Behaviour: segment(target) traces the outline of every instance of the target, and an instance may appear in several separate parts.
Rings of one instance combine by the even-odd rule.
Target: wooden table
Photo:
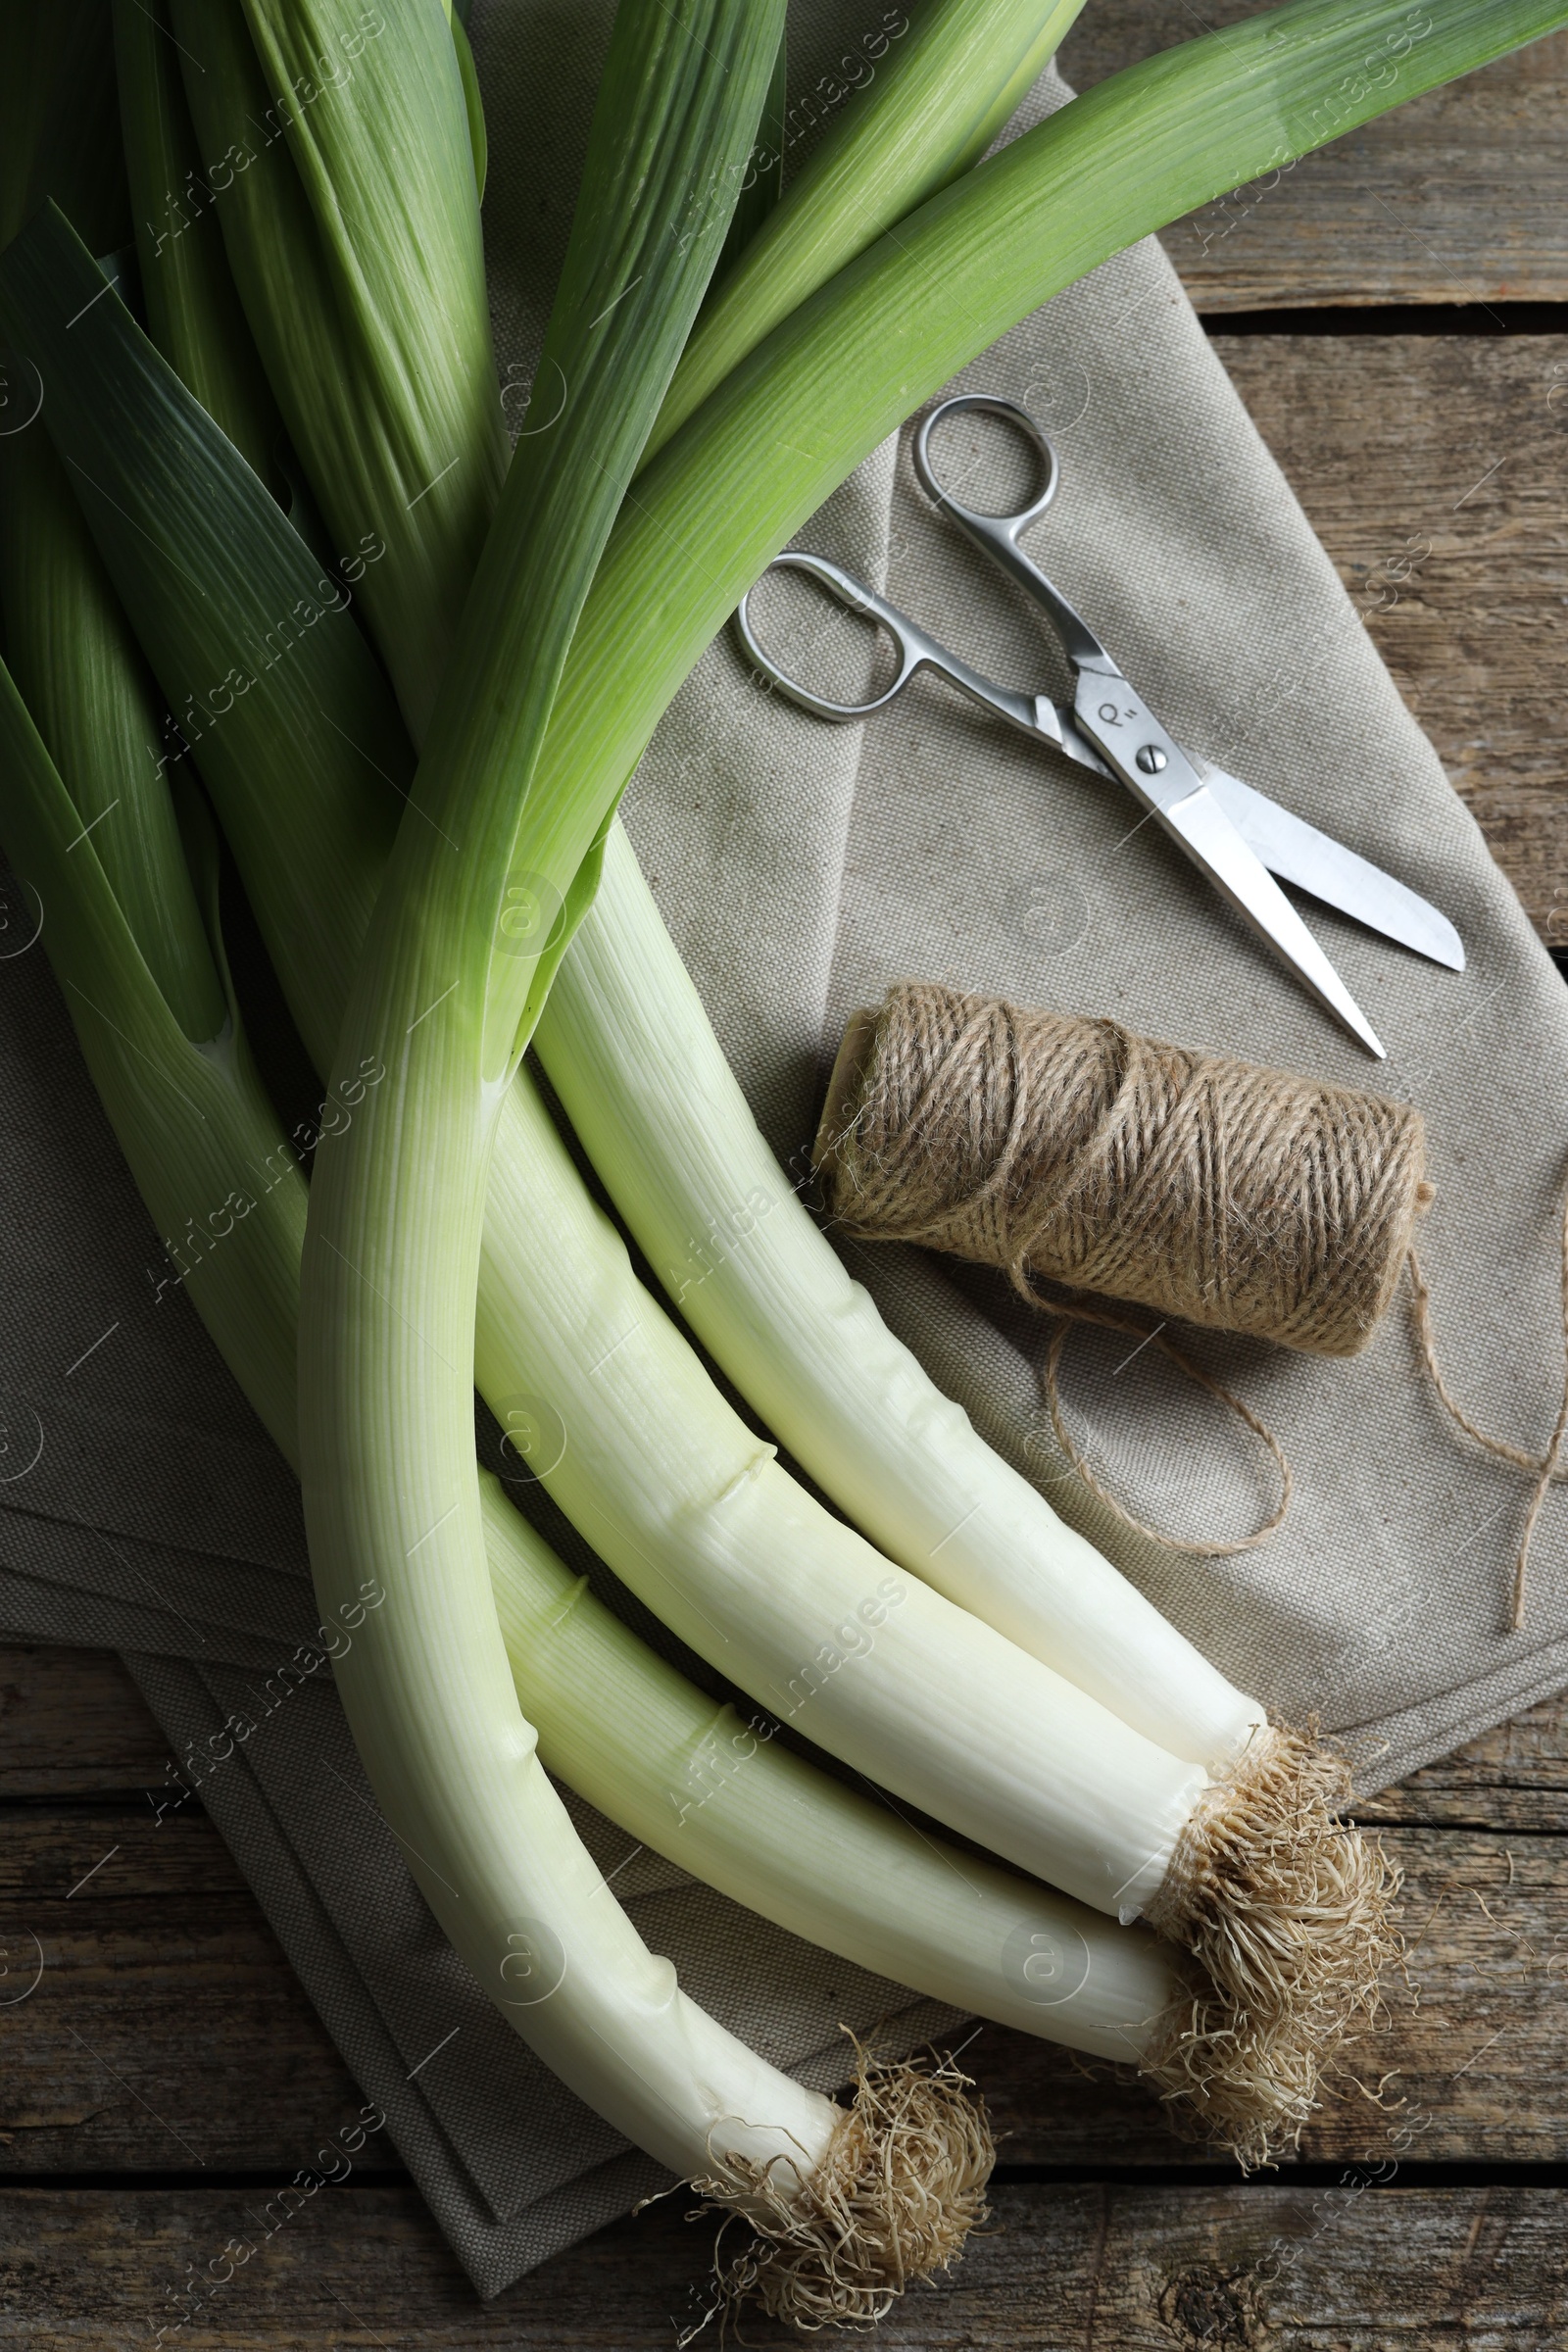
[[[1407,1876],[1408,1984],[1392,1987],[1388,2030],[1363,2053],[1366,2093],[1349,2083],[1311,2129],[1298,2163],[1249,2183],[1172,2139],[1136,2086],[1087,2076],[1043,2044],[987,2028],[967,2052],[1006,2137],[995,2201],[998,2227],[939,2289],[914,2294],[882,2333],[893,2344],[1094,2352],[1250,2346],[1302,2352],[1568,2344],[1568,2034],[1557,2024],[1568,1958],[1568,1710],[1539,1708],[1369,1806]],[[1412,703],[1548,942],[1568,941],[1568,798],[1559,787],[1560,704],[1568,692],[1568,354],[1557,305],[1568,296],[1568,36],[1560,36],[1180,225],[1167,239],[1236,378]],[[147,1790],[165,1775],[161,1736],[114,1658],[13,1648],[0,1665],[0,2342],[131,2352],[173,2322],[188,2265],[202,2270],[360,2099],[212,1826],[191,1806],[154,1830]],[[706,2261],[675,2201],[598,2235],[489,2307],[478,2305],[384,2145],[371,2140],[348,2182],[322,2193],[170,2345],[445,2352],[467,2346],[667,2348]],[[1186,0],[1100,0],[1065,61],[1079,84],[1199,27]],[[32,1935],[48,1960],[34,1991],[16,2000],[32,1972]]]

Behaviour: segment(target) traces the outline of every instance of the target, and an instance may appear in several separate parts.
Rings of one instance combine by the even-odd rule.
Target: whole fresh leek
[[[658,460],[611,548],[577,632],[534,792],[549,784],[550,811],[530,836],[529,893],[557,910],[583,889],[573,860],[594,849],[596,825],[687,664],[741,588],[858,454],[993,331],[1150,220],[1152,180],[1167,213],[1185,209],[1236,174],[1236,145],[1265,163],[1286,129],[1291,153],[1337,123],[1326,102],[1316,124],[1281,114],[1281,92],[1347,85],[1346,117],[1372,111],[1365,78],[1335,73],[1368,34],[1369,17],[1307,4],[1279,11],[1257,37],[1198,44],[1103,87],[903,223],[896,239],[867,253],[759,348]],[[1295,1743],[1275,1737],[1248,1760],[1245,1790],[1193,1824],[1200,1851],[1221,1833],[1233,1844],[1238,1813],[1253,1818],[1255,1852],[1268,1858],[1267,1886],[1227,1888],[1173,1857],[1158,1916],[1229,1966],[1240,1901],[1261,1907],[1269,1924],[1245,1957],[1238,1978],[1265,1987],[1273,1977],[1311,2026],[1337,2013],[1323,1991],[1337,1970],[1352,2006],[1363,1997],[1375,1886],[1328,1819],[1339,1777]],[[1545,12],[1441,11],[1413,87],[1546,25]],[[964,319],[936,319],[909,295],[920,282],[963,288]],[[503,973],[490,1007],[501,1035],[528,1003]],[[1067,234],[1047,250],[1032,207],[1053,196],[1065,210]],[[1283,1921],[1297,1943],[1284,1971],[1266,1948]],[[1231,102],[1211,107],[1195,137],[1189,120],[1194,101],[1217,90]],[[1304,1819],[1312,1828],[1289,1873],[1277,1865]],[[670,545],[702,558],[671,573]],[[641,708],[627,674],[643,679]]]
[[[299,1386],[303,1482],[318,1594],[329,1608],[378,1560],[388,1598],[338,1672],[344,1702],[372,1784],[437,1915],[486,1989],[504,2005],[519,1949],[554,1982],[520,2021],[560,2075],[636,2141],[747,2216],[768,2248],[752,2266],[771,2308],[813,2320],[868,2317],[915,2271],[951,2258],[977,2207],[986,2167],[972,2121],[929,2080],[849,2118],[762,2071],[629,1947],[565,1850],[510,1680],[485,1570],[480,1494],[470,1456],[473,1322],[489,1151],[534,992],[553,969],[585,841],[551,893],[571,834],[528,784],[581,602],[721,240],[780,33],[780,10],[718,0],[686,16],[631,5],[618,15],[545,360],[564,387],[556,427],[511,469],[350,1000],[343,1034],[386,1040],[387,1078],[318,1160],[303,1276]],[[518,801],[538,810],[532,827],[517,827]]]
[[[490,1192],[475,1365],[480,1388],[516,1439],[535,1447],[556,1422],[564,1436],[536,1460],[553,1494],[627,1582],[766,1706],[980,1839],[1113,1906],[1136,1903],[1139,1871],[1157,1877],[1181,1805],[1149,1852],[1149,1822],[1201,1776],[1138,1740],[950,1605],[887,1573],[887,1563],[791,1481],[724,1401],[631,1273],[624,1247],[588,1199],[532,1089],[517,1081],[500,1103],[510,1184]],[[232,654],[264,644],[269,615],[306,601],[315,569],[286,521],[111,300],[67,328],[91,294],[92,270],[60,223],[31,230],[0,270],[10,318],[25,322],[52,388],[50,426],[75,454],[93,513],[172,693],[195,703],[186,681],[230,668]],[[340,871],[346,842],[383,843],[391,820],[385,779],[362,762],[345,808],[328,805],[320,780],[351,776],[333,759],[365,720],[362,646],[342,613],[327,613],[289,653],[257,660],[197,748],[314,1039],[330,1038],[342,1016],[331,991],[354,940],[341,936],[367,892]],[[1299,2121],[1299,2082],[1279,2088],[1234,2019],[1219,2033],[1183,2034],[1185,2072],[1203,2079],[1203,2118],[1252,2152]],[[1085,1800],[1074,1796],[1073,1727],[1097,1723],[1106,1790],[1134,1758],[1144,1789],[1116,1829],[1108,1795],[1087,1846]]]
[[[870,2317],[909,2269],[951,2250],[977,2207],[989,2159],[987,2135],[951,2074],[906,2080],[879,2138],[879,2164],[898,2175],[941,2127],[950,2164],[938,2242],[911,2210],[903,2238],[880,2235],[857,2180],[869,2117],[887,2105],[886,2087],[870,2086],[864,2111],[853,2120],[758,2060],[679,1993],[668,1966],[648,1954],[603,1886],[532,1753],[532,1734],[513,1700],[506,1751],[523,1851],[513,1872],[537,1910],[511,1917],[496,1962],[500,2003],[514,2014],[550,2003],[548,2015],[531,2020],[535,2038],[575,2041],[576,2071],[613,2114],[638,2114],[646,2143],[684,2159],[679,2169],[701,2177],[717,2165],[722,2187],[750,2213],[797,2212],[804,2175],[824,2226],[858,2221],[854,2245],[835,2251],[835,2308]],[[110,1027],[131,1050],[95,1066],[149,1193],[210,1174],[214,1152],[235,1141],[211,1090],[191,1107],[203,1124],[204,1153],[189,1152],[164,1099],[177,1084],[181,1046],[154,979],[135,951],[94,853],[77,873],[69,860],[88,838],[7,676],[0,680],[0,772],[14,788],[6,825],[24,866],[69,913],[65,930],[52,926],[63,964],[86,970],[95,999],[107,999],[122,1019]],[[297,1275],[298,1222],[269,1215],[262,1200],[231,1208],[247,1235],[224,1265],[256,1264],[250,1219],[281,1241],[285,1271]],[[773,2268],[790,2270],[803,2310],[812,2309],[812,2276],[775,2250]],[[286,1155],[274,1188],[299,1206],[299,1174]],[[495,1481],[474,1488],[482,1518],[495,1533]],[[146,1018],[145,1044],[123,1028],[128,997]],[[357,1108],[367,1098],[363,1072],[351,1093],[340,1078],[338,1099]],[[291,1445],[293,1412],[270,1416],[280,1443]],[[250,1136],[240,1146],[253,1180],[263,1152]],[[244,1324],[227,1319],[232,1353],[245,1357]],[[919,2193],[929,2196],[929,2167],[916,2167]],[[199,1067],[210,1048],[200,1041],[188,1052]],[[580,1611],[591,1653],[593,1617]],[[404,1589],[395,1585],[385,1605],[396,1609]],[[503,1503],[500,1520],[515,1534],[515,1521]],[[86,921],[72,923],[85,890]],[[729,63],[745,69],[744,43]]]

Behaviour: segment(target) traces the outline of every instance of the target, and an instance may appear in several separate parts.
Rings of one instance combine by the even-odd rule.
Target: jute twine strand
[[[836,1219],[857,1237],[921,1243],[1005,1269],[1019,1295],[1057,1319],[1041,1370],[1044,1397],[1058,1444],[1081,1481],[1126,1525],[1172,1549],[1217,1557],[1259,1544],[1284,1522],[1293,1493],[1291,1467],[1272,1430],[1164,1334],[1081,1296],[1101,1293],[1196,1325],[1250,1334],[1301,1351],[1347,1356],[1366,1345],[1409,1265],[1418,1350],[1442,1406],[1473,1443],[1531,1476],[1534,1487],[1514,1566],[1510,1627],[1523,1626],[1531,1542],[1568,1443],[1568,1198],[1560,1231],[1564,1388],[1549,1443],[1539,1455],[1482,1430],[1455,1399],[1437,1355],[1429,1292],[1410,1235],[1434,1194],[1424,1175],[1424,1123],[1411,1105],[1133,1036],[1112,1020],[1087,1020],[910,981],[894,986],[879,1012],[858,1012],[846,1029],[813,1152]],[[1159,1348],[1191,1380],[1232,1409],[1270,1453],[1281,1482],[1273,1514],[1239,1543],[1179,1540],[1135,1518],[1094,1473],[1065,1424],[1059,1394],[1060,1359],[1072,1322],[1097,1323]]]
[[[1040,1374],[1043,1395],[1057,1442],[1079,1479],[1122,1523],[1167,1548],[1198,1556],[1222,1557],[1251,1548],[1275,1533],[1289,1513],[1294,1491],[1294,1474],[1276,1433],[1241,1398],[1215,1380],[1160,1332],[1076,1301],[1050,1299],[1031,1291],[1031,1300],[1056,1319]],[[1097,1475],[1072,1437],[1061,1408],[1059,1389],[1060,1359],[1074,1322],[1088,1322],[1138,1337],[1162,1351],[1187,1377],[1234,1412],[1258,1439],[1277,1466],[1279,1484],[1276,1503],[1271,1515],[1244,1538],[1226,1542],[1177,1537],[1150,1526],[1132,1513]]]
[[[1163,1318],[1251,1334],[1305,1351],[1347,1355],[1364,1346],[1396,1291],[1414,1220],[1429,1200],[1421,1115],[1407,1105],[1133,1036],[1113,1020],[1089,1020],[909,981],[894,987],[878,1014],[859,1013],[846,1032],[814,1151],[834,1213],[858,1236],[918,1242],[1004,1269],[1021,1296],[1058,1318],[1043,1366],[1043,1394],[1059,1445],[1083,1482],[1128,1526],[1173,1548],[1213,1557],[1248,1548],[1277,1530],[1291,1505],[1291,1469],[1274,1432],[1165,1336]],[[1265,1522],[1236,1544],[1178,1540],[1136,1519],[1094,1474],[1068,1432],[1058,1397],[1061,1355],[1071,1321],[1095,1322],[1155,1346],[1241,1419],[1268,1450],[1279,1474],[1278,1503]],[[1152,1328],[1083,1298],[1085,1291],[1154,1309],[1163,1320]]]
[[[1430,1292],[1413,1246],[1408,1252],[1416,1335],[1422,1357],[1439,1398],[1458,1427],[1490,1453],[1532,1475],[1533,1491],[1514,1566],[1509,1630],[1522,1631],[1525,1617],[1529,1561],[1535,1532],[1549,1490],[1561,1474],[1561,1454],[1568,1436],[1568,1200],[1565,1196],[1559,1227],[1560,1317],[1564,1355],[1564,1387],[1554,1426],[1544,1452],[1537,1456],[1481,1429],[1462,1409],[1450,1391],[1440,1364],[1432,1325]]]

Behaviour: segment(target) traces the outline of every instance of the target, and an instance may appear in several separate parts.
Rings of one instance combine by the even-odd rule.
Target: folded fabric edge
[[[507,2225],[490,2221],[471,2180],[408,2070],[315,1887],[304,1871],[248,1768],[216,1777],[205,1808],[233,1853],[319,2018],[356,2081],[386,2116],[393,2142],[441,2230],[479,2292],[489,2296],[582,2233],[564,2201],[578,2185],[570,2182],[545,2202],[554,2209],[550,2224],[534,2223],[533,2208]],[[222,1722],[195,1668],[183,1661],[127,1651],[125,1666],[168,1735],[177,1742],[191,1721]]]

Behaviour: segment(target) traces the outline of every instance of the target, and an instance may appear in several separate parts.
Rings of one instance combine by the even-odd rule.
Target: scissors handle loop
[[[1114,662],[1081,616],[1018,545],[1023,532],[1045,513],[1054,496],[1059,478],[1059,461],[1045,428],[1028,411],[1004,397],[982,394],[960,394],[942,403],[925,416],[917,432],[912,453],[916,475],[928,497],[1046,612],[1072,666],[1113,676],[1120,674]],[[934,467],[931,445],[937,425],[953,416],[977,413],[1002,416],[1029,442],[1045,464],[1045,484],[1033,502],[1009,514],[990,514],[967,508],[940,482]]]
[[[760,642],[749,609],[751,591],[743,598],[736,613],[737,628],[750,660],[764,678],[790,701],[818,716],[840,723],[861,719],[889,706],[922,667],[933,668],[999,714],[1032,731],[1039,725],[1036,700],[984,679],[884,598],[831,561],[808,553],[788,551],[775,558],[768,571],[795,570],[814,580],[845,608],[879,624],[890,634],[898,650],[898,668],[892,681],[881,693],[857,703],[841,703],[819,695],[787,672]]]
[[[997,395],[961,394],[943,402],[923,418],[913,444],[913,463],[918,479],[931,501],[966,526],[977,526],[983,544],[989,547],[1002,540],[1014,545],[1023,531],[1044,514],[1055,497],[1061,467],[1054,446],[1040,421],[1017,404]],[[1019,431],[1037,453],[1044,465],[1044,484],[1033,502],[1009,514],[997,515],[967,508],[937,478],[931,445],[934,431],[946,418],[962,414],[985,414],[1001,416]]]

